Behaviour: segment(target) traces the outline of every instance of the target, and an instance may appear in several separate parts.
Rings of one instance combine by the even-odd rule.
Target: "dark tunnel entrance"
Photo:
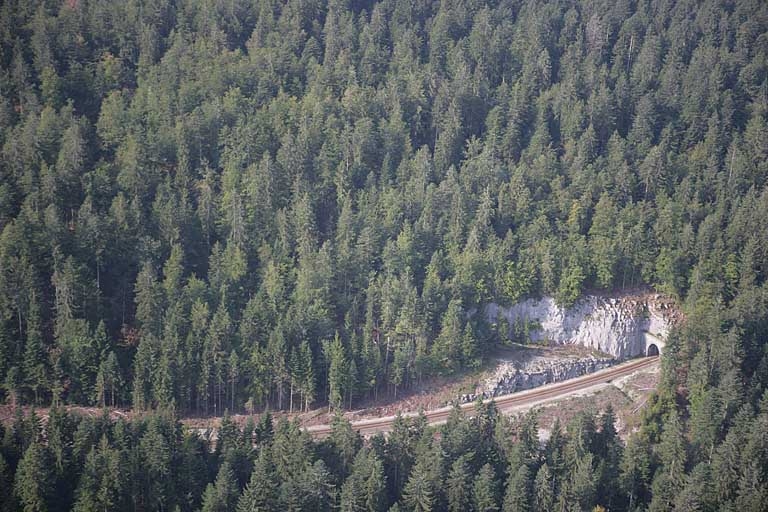
[[[650,344],[647,349],[647,356],[651,357],[652,356],[658,356],[659,354],[659,350],[656,344]]]

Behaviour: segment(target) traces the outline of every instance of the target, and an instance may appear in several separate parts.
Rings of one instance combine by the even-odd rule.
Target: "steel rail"
[[[659,360],[659,355],[637,359],[586,375],[560,382],[554,383],[523,391],[491,398],[499,410],[503,412],[522,406],[532,406],[551,399],[564,397],[600,384],[608,383],[615,379],[629,375],[636,371],[656,365]],[[396,416],[383,417],[367,419],[351,422],[352,428],[365,436],[389,431]],[[444,423],[453,409],[452,405],[423,412],[427,419],[428,424],[433,425]],[[323,437],[329,435],[333,428],[329,425],[315,425],[307,427],[306,431],[315,437]],[[462,410],[474,412],[475,403],[465,403],[460,406]],[[416,412],[408,412],[401,415],[405,417],[414,417],[420,414]]]

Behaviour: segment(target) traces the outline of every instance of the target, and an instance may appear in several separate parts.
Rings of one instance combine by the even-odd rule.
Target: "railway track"
[[[636,371],[654,366],[660,361],[658,355],[634,360],[576,378],[494,398],[494,402],[500,411],[507,412],[523,406],[533,406],[546,401],[567,396],[600,384],[608,383],[615,379],[629,375]],[[352,428],[365,437],[380,432],[388,432],[396,416],[388,416],[352,422]],[[450,415],[452,407],[449,406],[424,412],[429,425],[436,425],[444,423]],[[313,437],[324,437],[331,433],[331,425],[314,425],[306,429]],[[461,404],[461,409],[471,414],[475,408],[475,403]],[[404,417],[415,416],[419,413],[403,413]]]

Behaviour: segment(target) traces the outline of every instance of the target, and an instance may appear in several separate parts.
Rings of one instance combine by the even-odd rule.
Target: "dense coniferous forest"
[[[44,429],[35,415],[5,426],[0,461],[0,503],[9,510],[319,510],[590,510],[597,504],[612,510],[767,510],[768,492],[768,4],[762,1],[566,0],[551,1],[307,0],[5,0],[0,5],[0,392],[7,403],[54,407]],[[428,376],[456,374],[481,365],[489,348],[506,338],[506,330],[474,313],[485,305],[548,295],[569,306],[587,291],[613,292],[646,286],[679,298],[686,319],[667,342],[660,389],[643,416],[642,427],[626,444],[617,440],[610,411],[582,415],[539,447],[533,419],[509,420],[488,409],[473,419],[454,418],[437,432],[418,421],[403,420],[391,436],[364,443],[339,419],[331,439],[315,443],[292,422],[239,427],[226,420],[214,449],[174,421],[177,415],[347,406],[360,398],[395,396]],[[75,404],[163,411],[132,422],[77,418],[62,407]]]

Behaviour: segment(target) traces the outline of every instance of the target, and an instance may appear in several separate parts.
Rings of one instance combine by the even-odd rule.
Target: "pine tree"
[[[472,493],[472,501],[474,505],[474,510],[481,512],[494,512],[499,510],[498,485],[494,471],[490,464],[486,463],[480,470],[474,483]]]
[[[316,510],[320,512],[330,511],[333,505],[338,499],[332,476],[322,460],[317,460],[302,473],[299,482],[298,490],[302,497],[301,501],[302,503],[301,510]]]
[[[277,398],[277,408],[283,408],[283,397],[285,384],[288,378],[288,371],[286,362],[287,352],[287,345],[282,326],[278,325],[270,335],[267,347],[268,354],[267,357],[270,368],[270,374],[272,378],[272,384],[276,390]]]
[[[98,446],[94,446],[88,454],[78,488],[76,493],[77,497],[73,511],[78,512],[96,512],[120,508],[120,500],[122,477],[120,459],[118,451],[111,447],[106,436],[102,436]]]
[[[717,507],[717,502],[714,495],[712,478],[710,465],[706,463],[699,463],[691,472],[688,476],[686,484],[681,493],[676,496],[674,507],[675,510],[685,511],[702,510],[715,510]]]
[[[170,306],[174,305],[179,298],[181,294],[183,283],[183,271],[184,267],[183,262],[184,254],[180,245],[177,243],[172,245],[170,254],[163,267],[163,281],[162,285],[165,297],[166,303]]]
[[[455,461],[474,447],[475,437],[471,422],[459,405],[455,404],[450,412],[445,424],[441,428],[441,446],[445,454],[448,461]],[[468,462],[465,458],[464,463]]]
[[[132,402],[135,409],[142,410],[150,408],[152,404],[152,380],[158,364],[157,356],[159,341],[152,335],[150,334],[142,337],[135,356],[132,397]]]
[[[661,466],[655,473],[652,484],[652,490],[653,498],[648,509],[653,511],[665,509],[672,506],[676,497],[685,485],[685,467],[687,458],[685,442],[682,433],[682,427],[676,411],[672,410],[665,424],[660,441],[657,447]]]
[[[313,365],[313,355],[309,343],[305,340],[301,345],[299,358],[301,370],[300,390],[303,398],[303,409],[305,412],[309,411],[309,406],[315,401],[315,375]]]
[[[230,406],[233,411],[235,411],[236,394],[237,386],[240,376],[240,360],[235,350],[231,350],[227,364],[228,372],[228,379],[230,387],[229,391],[230,397]]]
[[[594,506],[597,495],[597,480],[593,463],[593,454],[589,453],[578,458],[570,469],[570,477],[566,489],[566,493],[568,502],[577,504],[577,508],[583,510],[588,510]]]
[[[624,495],[627,501],[629,511],[635,510],[638,504],[646,501],[648,494],[650,482],[650,458],[646,444],[637,435],[632,437],[627,441],[627,445],[620,463],[619,482]]]
[[[449,373],[457,369],[461,359],[461,343],[463,331],[463,312],[461,302],[457,300],[452,300],[449,304],[442,320],[440,333],[435,341],[432,350],[433,357],[438,367]]]
[[[615,417],[613,409],[609,403],[600,420],[600,430],[596,438],[594,451],[597,459],[598,480],[596,492],[600,503],[608,508],[612,508],[619,500],[620,493],[615,483],[619,470],[622,454],[622,446],[615,427]]]
[[[534,510],[554,510],[555,500],[554,478],[547,464],[546,463],[541,466],[536,475],[534,482]]]
[[[345,385],[348,373],[348,364],[344,347],[337,332],[333,342],[327,345],[328,348],[326,357],[330,362],[328,374],[329,396],[329,408],[334,409],[340,409],[343,404],[343,400],[346,386]]]
[[[375,511],[382,511],[386,509],[386,492],[385,480],[382,462],[373,451],[363,447],[356,456],[350,475],[346,480],[341,490],[341,508],[342,512]]]
[[[446,482],[448,507],[449,511],[458,512],[469,510],[471,494],[469,458],[466,454],[460,457],[453,463]]]
[[[400,497],[414,465],[416,444],[423,432],[423,425],[419,425],[414,419],[406,418],[398,414],[392,424],[392,429],[387,439],[385,450],[385,466],[387,473],[387,482],[390,487],[390,497],[396,499]]]
[[[225,410],[218,431],[216,447],[216,452],[221,455],[226,455],[238,449],[241,443],[241,438],[239,428],[230,415],[228,410]]]
[[[161,332],[161,326],[162,298],[156,276],[155,270],[151,263],[146,262],[143,266],[137,277],[135,287],[136,317],[142,327],[146,333],[159,336]]]
[[[338,412],[334,416],[331,423],[331,433],[328,442],[332,456],[327,462],[332,470],[339,475],[342,480],[349,475],[355,460],[362,444],[362,440],[360,434],[352,428],[351,423]]]
[[[116,354],[110,350],[100,363],[96,383],[96,402],[103,407],[108,406],[116,406],[116,392],[122,381],[120,375]]]
[[[436,491],[433,487],[433,483],[428,469],[423,461],[419,461],[413,468],[403,490],[403,503],[411,512],[432,512],[435,501],[434,495]]]
[[[27,320],[26,341],[24,349],[23,363],[25,379],[28,386],[33,390],[35,399],[35,405],[39,403],[39,390],[46,387],[47,379],[46,358],[40,314],[40,308],[34,292],[30,299],[29,310]]]
[[[262,447],[254,466],[253,472],[250,479],[237,503],[237,512],[269,512],[278,510],[277,506],[278,490],[279,486],[275,476],[275,470],[271,460],[271,454],[268,447]]]
[[[169,433],[166,429],[165,420],[160,416],[156,414],[149,418],[146,431],[141,437],[138,444],[139,466],[137,470],[141,481],[136,483],[138,495],[133,499],[138,499],[148,508],[158,509],[168,507],[172,500],[172,487],[173,482],[170,477],[172,469],[172,459],[175,447],[174,439],[169,437]]]
[[[528,512],[531,508],[531,499],[530,499],[532,483],[530,470],[527,466],[523,465],[518,468],[516,472],[512,472],[508,481],[502,508],[503,512]]]
[[[55,491],[55,479],[49,451],[45,446],[38,442],[33,442],[26,450],[18,465],[16,472],[14,489],[16,498],[25,512],[46,512],[53,509],[56,501]]]
[[[202,508],[202,512],[228,512],[235,508],[239,493],[234,473],[228,461],[225,461],[219,469],[215,482],[207,486],[203,496]]]
[[[255,441],[257,445],[262,446],[270,444],[274,435],[274,426],[271,413],[268,410],[259,417],[259,421],[255,430]]]

